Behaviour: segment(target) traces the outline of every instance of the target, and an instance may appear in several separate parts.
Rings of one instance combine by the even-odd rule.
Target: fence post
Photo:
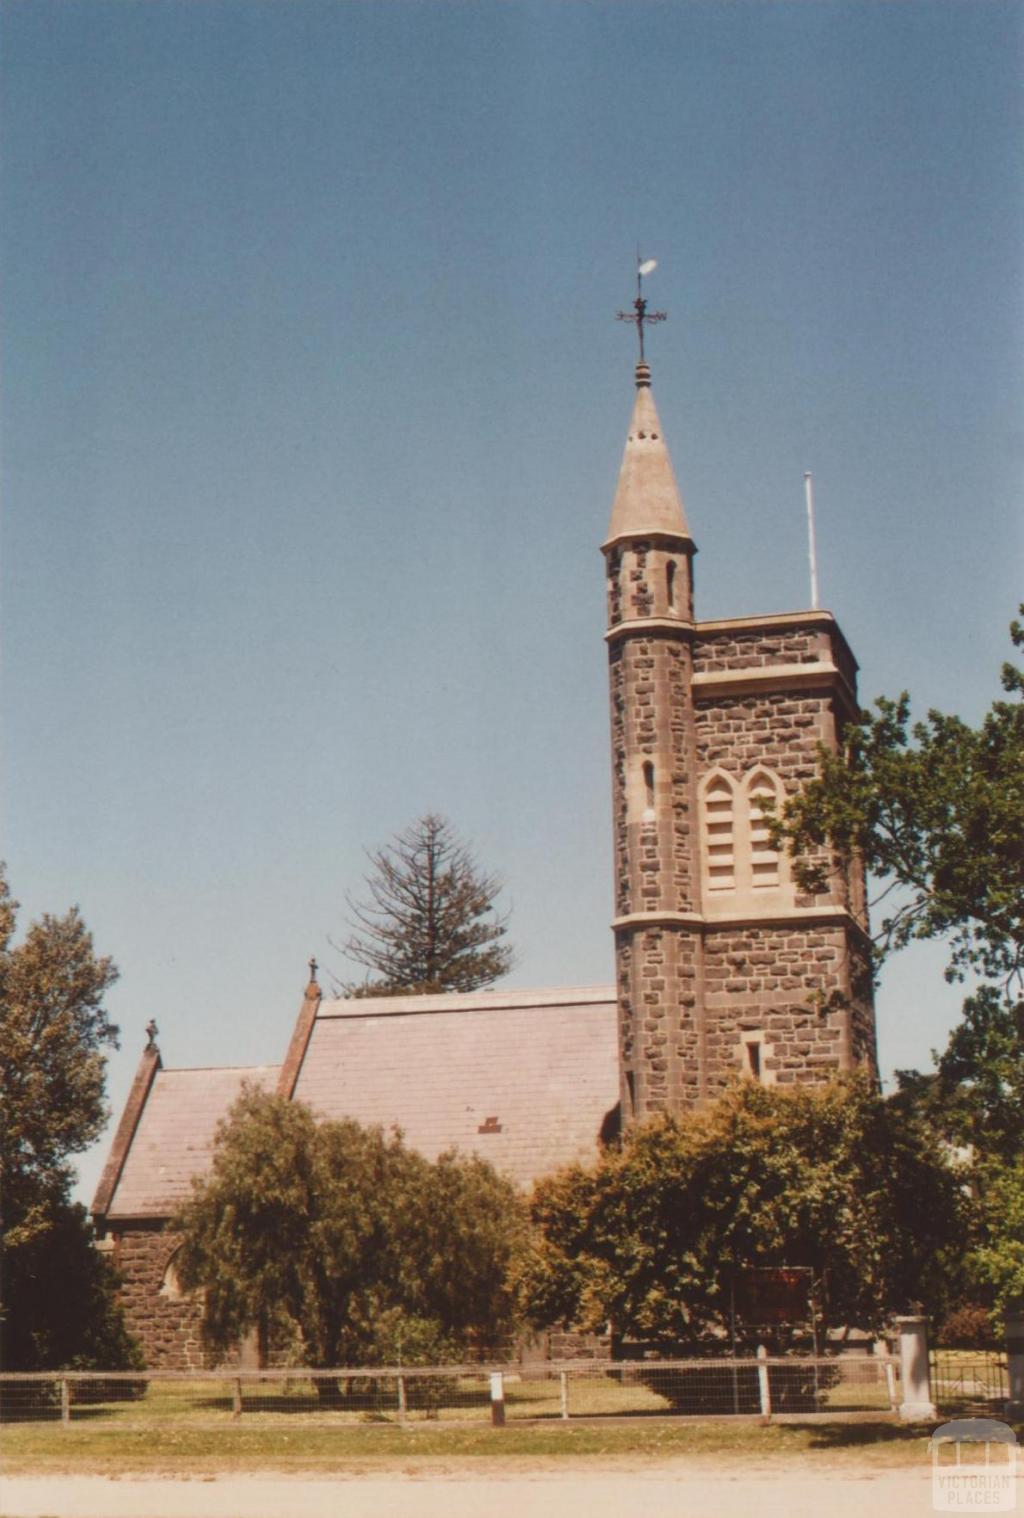
[[[235,1377],[233,1381],[232,1416],[235,1419],[240,1418],[242,1413],[242,1400],[241,1377]]]
[[[406,1385],[404,1376],[400,1375],[397,1378],[398,1412],[399,1423],[406,1423],[407,1411]]]
[[[1024,1301],[1019,1300],[1007,1305],[1005,1316],[1005,1340],[1008,1374],[1008,1394],[1007,1415],[1015,1419],[1024,1418]]]
[[[61,1378],[60,1385],[61,1414],[62,1424],[70,1424],[70,1390],[67,1376]]]
[[[895,1372],[891,1358],[886,1360],[884,1367],[887,1391],[890,1409],[895,1412],[898,1407],[895,1379]]]
[[[895,1318],[899,1338],[901,1398],[899,1413],[901,1421],[908,1422],[935,1420],[938,1416],[932,1397],[927,1321],[923,1315],[908,1315]]]
[[[561,1417],[566,1420],[569,1418],[568,1391],[568,1372],[563,1369],[560,1373],[560,1395]]]
[[[761,1415],[767,1420],[771,1418],[771,1402],[769,1372],[767,1361],[767,1348],[760,1344],[757,1348],[758,1374]]]
[[[490,1378],[491,1420],[493,1426],[500,1427],[505,1425],[505,1413],[503,1375],[502,1371],[492,1372]]]

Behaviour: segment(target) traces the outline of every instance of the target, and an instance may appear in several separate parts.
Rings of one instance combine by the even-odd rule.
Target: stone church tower
[[[625,1122],[698,1105],[738,1074],[779,1085],[820,1080],[833,1073],[876,1063],[863,871],[836,865],[826,894],[801,895],[786,858],[773,851],[765,822],[765,801],[780,802],[815,773],[817,744],[838,746],[844,721],[856,711],[856,664],[831,613],[818,611],[702,622],[694,620],[693,558],[696,553],[652,394],[649,367],[642,359],[636,370],[636,396],[606,543],[613,786],[616,963],[622,1110]]]

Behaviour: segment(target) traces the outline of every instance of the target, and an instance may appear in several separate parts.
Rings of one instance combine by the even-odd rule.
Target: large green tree
[[[865,1079],[856,1076],[814,1089],[781,1090],[751,1082],[736,1086],[706,1111],[653,1121],[630,1132],[620,1150],[609,1150],[593,1168],[572,1167],[537,1184],[532,1205],[539,1238],[523,1278],[536,1322],[565,1320],[598,1330],[609,1320],[619,1336],[669,1347],[720,1344],[730,1330],[733,1284],[750,1267],[810,1267],[819,1285],[820,1327],[849,1324],[880,1330],[888,1314],[919,1300],[940,1308],[949,1289],[949,1265],[969,1207],[948,1159],[922,1125],[890,1108]]]
[[[431,813],[414,822],[383,848],[371,853],[364,900],[348,899],[351,934],[340,946],[349,958],[372,972],[365,982],[345,988],[355,995],[384,995],[402,993],[468,992],[489,986],[511,969],[516,956],[505,941],[508,919],[494,908],[502,884],[498,876],[481,871],[469,847],[460,841],[449,821]]]
[[[801,881],[813,890],[835,857],[859,852],[881,889],[882,916],[877,937],[878,959],[914,939],[942,939],[950,945],[947,979],[972,982],[961,1016],[932,1072],[900,1071],[896,1104],[927,1119],[952,1144],[963,1146],[973,1160],[966,1175],[979,1203],[979,1230],[965,1244],[969,1292],[999,1312],[1016,1290],[1024,1290],[1024,1208],[1024,933],[1024,673],[1009,661],[1001,670],[1002,693],[976,727],[937,711],[912,724],[907,693],[895,701],[882,699],[846,731],[841,753],[820,752],[820,775],[785,806],[776,824],[777,836],[791,849]],[[1015,648],[1024,647],[1024,628],[1015,620],[1009,630]]]
[[[72,1156],[84,1150],[101,1132],[107,1116],[104,1091],[107,1049],[116,1047],[117,1032],[102,1003],[117,974],[110,958],[95,955],[92,939],[76,908],[61,917],[46,915],[31,925],[21,942],[15,943],[17,905],[0,873],[0,1227],[3,1255],[1,1322],[3,1363],[10,1369],[34,1369],[74,1362],[113,1366],[131,1362],[122,1325],[112,1301],[113,1279],[106,1263],[91,1253],[91,1237],[82,1209],[71,1206]]]
[[[447,1154],[433,1164],[404,1144],[400,1136],[350,1121],[318,1122],[306,1106],[248,1088],[217,1135],[212,1170],[171,1225],[184,1234],[178,1276],[186,1289],[204,1289],[204,1336],[220,1352],[254,1329],[265,1354],[271,1342],[292,1342],[307,1364],[323,1368],[453,1352],[475,1340],[499,1341],[509,1332],[517,1314],[511,1267],[522,1245],[526,1214],[517,1190],[482,1160]]]

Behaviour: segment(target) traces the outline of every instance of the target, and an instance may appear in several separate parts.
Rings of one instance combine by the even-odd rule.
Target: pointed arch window
[[[676,585],[677,565],[675,560],[669,559],[666,564],[666,593],[668,610],[673,613],[676,609]]]
[[[704,824],[708,887],[713,891],[734,889],[736,884],[735,867],[735,799],[733,783],[724,775],[718,774],[709,779],[704,791]]]

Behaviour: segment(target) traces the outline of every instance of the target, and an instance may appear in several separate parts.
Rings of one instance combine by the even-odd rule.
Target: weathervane
[[[644,346],[644,324],[667,320],[667,312],[648,312],[647,303],[642,294],[642,278],[650,274],[657,265],[657,261],[653,259],[641,261],[638,248],[637,259],[637,297],[633,304],[633,312],[620,311],[617,315],[617,319],[634,323],[637,329],[641,363],[645,363]]]

